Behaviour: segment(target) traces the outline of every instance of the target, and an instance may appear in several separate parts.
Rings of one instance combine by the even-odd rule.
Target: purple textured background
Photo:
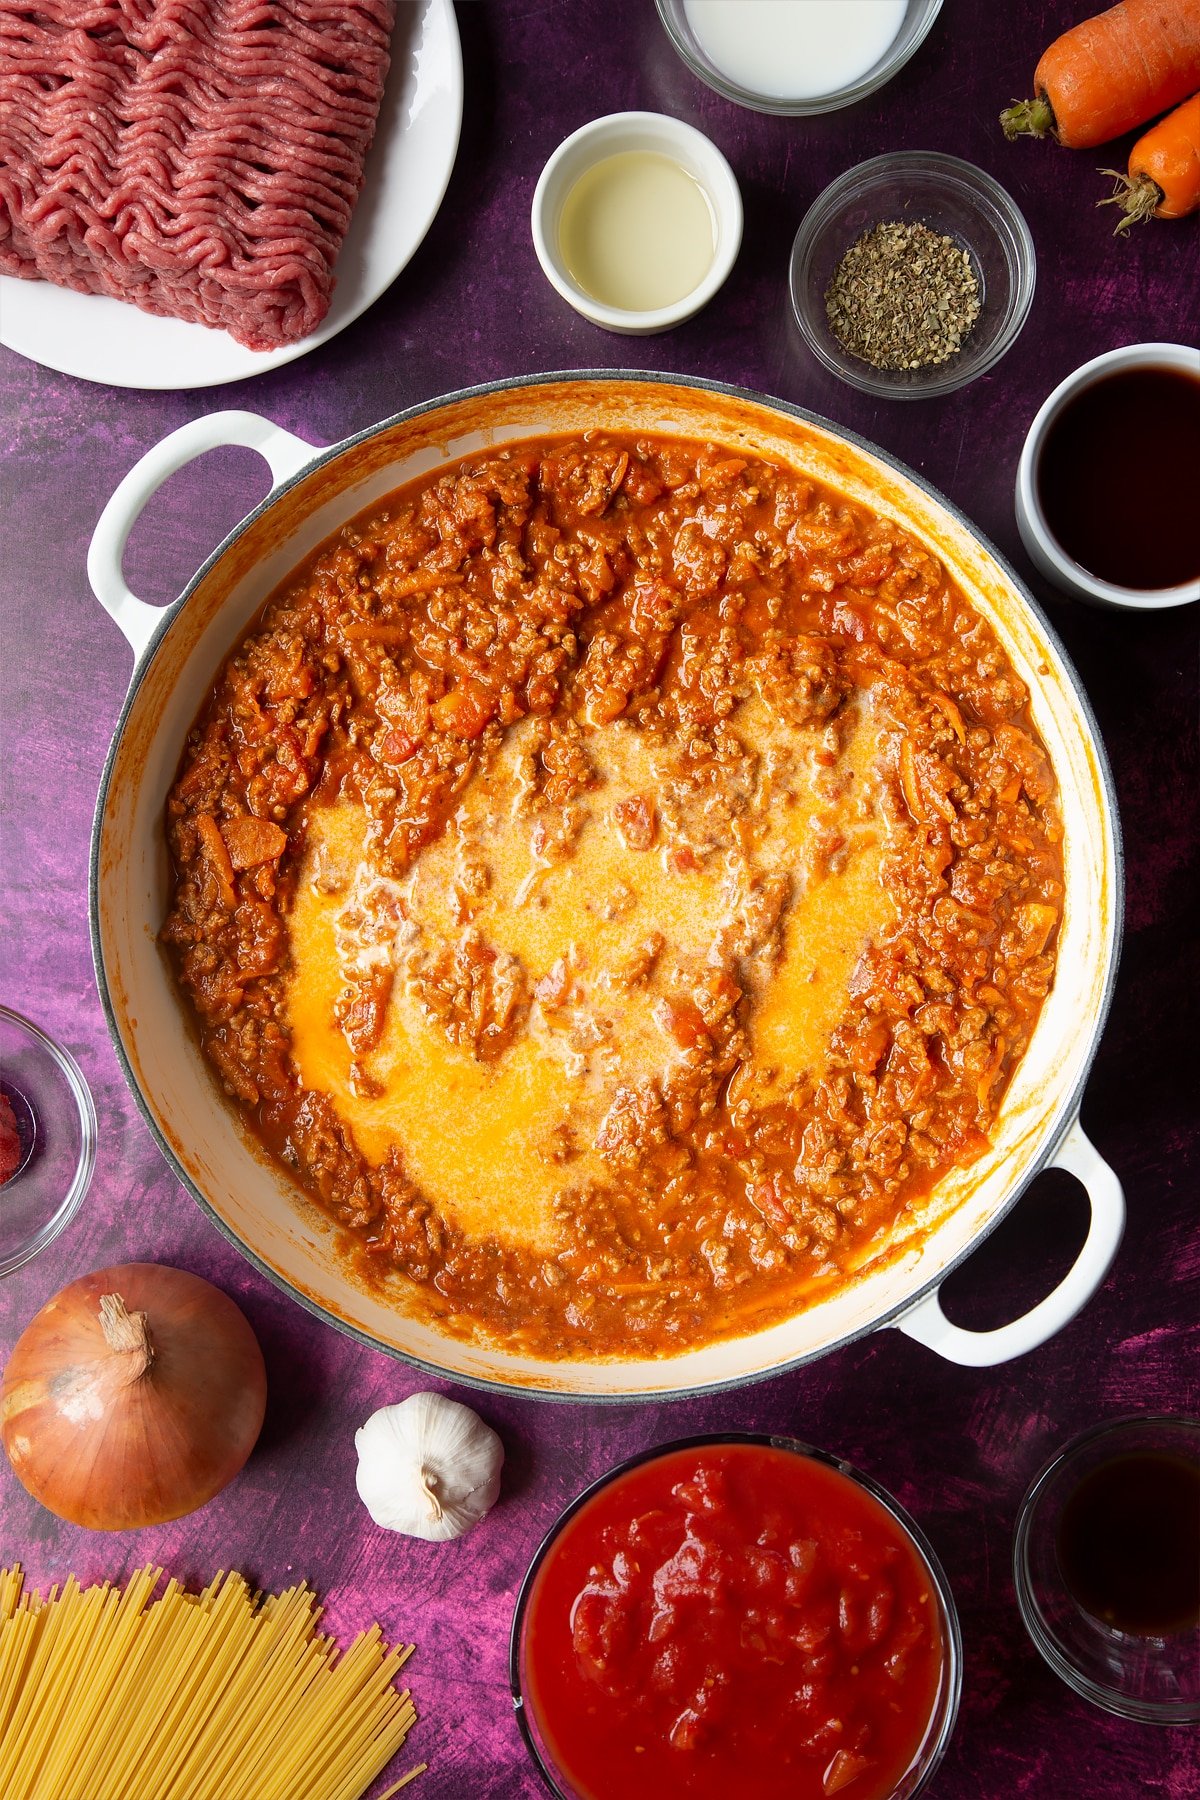
[[[110,390],[52,374],[0,350],[4,548],[0,571],[0,996],[73,1048],[94,1090],[102,1128],[96,1179],[84,1210],[45,1255],[0,1287],[0,1356],[41,1302],[73,1275],[127,1257],[177,1262],[217,1281],[242,1303],[264,1346],[272,1386],[266,1429],[245,1474],[208,1509],[172,1527],[109,1539],[60,1525],[0,1466],[0,1563],[18,1557],[35,1581],[120,1574],[150,1557],[197,1581],[232,1563],[265,1585],[307,1574],[343,1634],[378,1616],[389,1634],[417,1639],[410,1675],[422,1719],[408,1747],[432,1766],[415,1791],[428,1800],[520,1800],[539,1791],[525,1764],[507,1693],[506,1653],[513,1594],[536,1542],[585,1479],[655,1441],[711,1427],[789,1430],[852,1457],[895,1492],[922,1523],[947,1567],[961,1613],[967,1658],[959,1731],[932,1790],[943,1800],[1112,1800],[1145,1792],[1181,1800],[1200,1791],[1198,1735],[1128,1725],[1089,1709],[1054,1678],[1026,1640],[1015,1608],[1008,1556],[1018,1498],[1039,1464],[1064,1438],[1100,1417],[1135,1410],[1196,1410],[1196,890],[1196,608],[1139,618],[1076,607],[1033,581],[1091,693],[1116,774],[1128,854],[1127,940],[1117,996],[1083,1106],[1083,1124],[1126,1183],[1130,1227],[1113,1273],[1086,1312],[1043,1349],[997,1371],[962,1371],[889,1331],[784,1379],[712,1400],[619,1410],[476,1398],[508,1448],[504,1495],[487,1525],[458,1546],[424,1546],[374,1530],[355,1497],[352,1433],[370,1411],[423,1385],[405,1367],[325,1329],[249,1268],[204,1219],[165,1167],[125,1088],[101,1018],[87,944],[86,853],[95,786],[129,673],[129,652],[86,588],[84,554],[100,507],[136,457],[185,419],[245,405],[318,442],[332,442],[428,395],[510,373],[593,364],[679,370],[746,384],[809,406],[902,456],[962,507],[1028,577],[1010,497],[1022,435],[1046,391],[1084,358],[1144,338],[1194,341],[1200,222],[1152,226],[1114,243],[1095,166],[1124,158],[1125,143],[1091,155],[1002,141],[995,115],[1028,85],[1040,49],[1086,8],[1080,0],[950,0],[924,49],[890,87],[857,108],[806,123],[744,113],[700,86],[672,56],[649,0],[472,0],[460,5],[468,107],[459,159],[442,212],[411,266],[367,316],[313,356],[238,388],[163,395]],[[804,351],[789,315],[785,275],[790,241],[808,203],[838,171],[891,147],[941,148],[980,163],[1009,187],[1030,220],[1040,259],[1038,294],[1025,334],[993,374],[941,402],[878,403],[827,378]],[[526,220],[542,161],[568,131],[602,112],[633,107],[672,111],[705,129],[730,157],[746,198],[745,246],[727,287],[698,319],[658,339],[615,339],[577,318],[540,277]],[[1000,1323],[1035,1300],[1066,1267],[1082,1235],[1085,1207],[1068,1177],[1047,1175],[953,1283],[953,1316],[975,1326]],[[135,590],[165,602],[266,485],[260,462],[228,451],[172,479],[139,525],[126,563]]]

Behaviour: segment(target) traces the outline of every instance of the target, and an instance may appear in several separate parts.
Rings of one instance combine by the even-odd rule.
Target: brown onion
[[[242,1312],[229,1297],[195,1274],[161,1265],[132,1262],[102,1270],[65,1286],[30,1322],[12,1352],[0,1384],[0,1435],[15,1472],[30,1493],[56,1515],[89,1529],[120,1530],[165,1522],[193,1511],[217,1494],[243,1466],[260,1432],[265,1411],[266,1375],[259,1344]]]

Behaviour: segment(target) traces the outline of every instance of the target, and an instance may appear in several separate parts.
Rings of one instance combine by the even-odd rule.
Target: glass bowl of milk
[[[680,57],[703,82],[732,101],[757,111],[800,116],[832,111],[858,101],[885,84],[907,62],[927,36],[941,8],[942,0],[656,0],[659,16]]]

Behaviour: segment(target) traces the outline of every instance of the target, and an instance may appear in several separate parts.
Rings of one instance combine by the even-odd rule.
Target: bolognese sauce
[[[1052,769],[1006,651],[930,550],[896,524],[785,466],[706,442],[599,433],[488,450],[413,483],[344,527],[276,592],[226,663],[189,738],[167,808],[174,891],[163,933],[217,1075],[268,1148],[351,1235],[359,1263],[444,1329],[542,1356],[667,1354],[789,1314],[883,1252],[945,1170],[979,1156],[1050,985],[1062,902],[1061,830]]]

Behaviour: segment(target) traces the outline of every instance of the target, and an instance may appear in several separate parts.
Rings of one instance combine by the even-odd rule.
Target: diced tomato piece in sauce
[[[613,808],[614,821],[627,847],[634,851],[644,851],[652,848],[657,830],[657,819],[653,802],[645,795],[633,794],[618,802]]]
[[[944,1676],[945,1652],[939,1603],[929,1568],[900,1523],[862,1487],[826,1464],[775,1446],[734,1443],[679,1448],[630,1470],[600,1490],[563,1528],[533,1579],[523,1626],[521,1676],[528,1718],[550,1764],[581,1800],[661,1800],[684,1793],[692,1800],[825,1800],[885,1800],[911,1764],[935,1711]]]
[[[494,696],[479,683],[467,677],[431,706],[430,715],[436,728],[458,738],[469,741],[478,738],[497,711],[497,702]]]

